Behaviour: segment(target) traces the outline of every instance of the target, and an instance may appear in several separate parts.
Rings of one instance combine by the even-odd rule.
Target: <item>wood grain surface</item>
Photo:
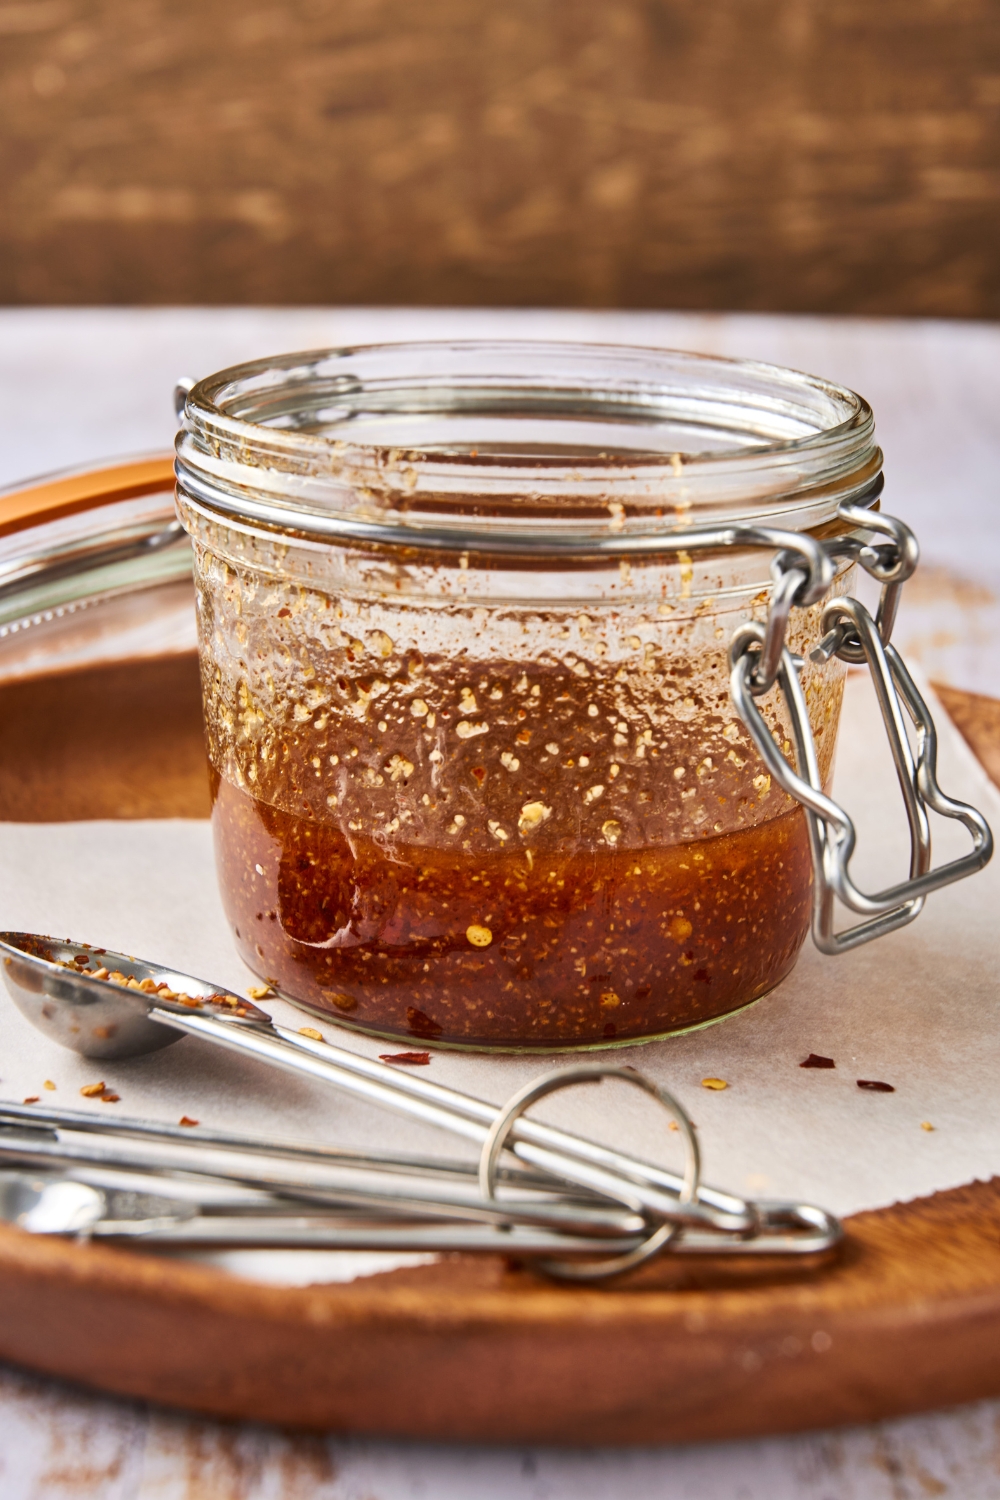
[[[197,659],[194,653],[115,664],[0,684],[0,821],[53,822],[100,818],[208,817],[210,806]]]
[[[585,1445],[699,1440],[867,1422],[891,1415],[955,1404],[1000,1392],[1000,1189],[995,1181],[851,1218],[845,1251],[836,1265],[809,1279],[788,1272],[749,1286],[728,1285],[705,1269],[695,1278],[664,1262],[665,1285],[617,1290],[552,1287],[498,1259],[461,1258],[339,1285],[289,1289],[239,1281],[209,1269],[100,1246],[85,1247],[0,1227],[0,1359],[169,1406],[302,1428],[442,1439]]]
[[[480,0],[257,0],[0,0],[0,300],[9,302],[392,303],[738,308],[997,317],[1000,306],[1000,10],[994,0],[711,0],[511,0],[496,6]]]
[[[241,1281],[204,1267],[107,1247],[42,1239],[0,1226],[0,1359],[116,1393],[224,1417],[268,1421],[295,1428],[488,1441],[602,1444],[704,1440],[863,1422],[1000,1394],[1000,1182],[980,1183],[848,1219],[844,1250],[817,1268],[781,1263],[659,1261],[625,1285],[600,1290],[554,1287],[500,1258],[457,1257],[344,1285],[280,1288]],[[195,660],[191,656],[83,671],[0,689],[0,818],[201,815],[206,797]],[[997,745],[1000,703],[951,693],[949,702],[973,743]]]
[[[959,690],[940,683],[933,683],[934,690],[954,722],[996,785],[1000,788],[1000,700]]]

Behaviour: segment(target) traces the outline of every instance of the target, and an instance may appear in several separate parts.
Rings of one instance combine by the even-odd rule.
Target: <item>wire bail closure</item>
[[[915,536],[901,521],[845,502],[838,509],[844,519],[890,540],[877,548],[854,537],[837,538],[824,545],[829,557],[854,559],[883,584],[876,620],[857,599],[844,596],[831,599],[822,613],[823,638],[809,656],[820,663],[835,655],[852,664],[868,664],[891,749],[909,825],[911,846],[909,879],[871,896],[858,889],[849,869],[857,834],[850,816],[823,791],[815,745],[799,674],[804,663],[784,645],[790,607],[807,602],[807,578],[801,567],[775,559],[776,580],[766,624],[748,623],[736,631],[730,649],[732,700],[771,776],[806,810],[814,872],[812,933],[817,948],[834,956],[911,922],[920,912],[929,893],[979,871],[991,858],[994,840],[986,820],[974,807],[946,796],[937,782],[937,734],[930,711],[890,639],[902,586],[916,566],[919,554]],[[972,836],[973,848],[968,854],[932,870],[929,810],[962,823]],[[797,768],[792,767],[778,748],[756,702],[777,681],[789,712]],[[866,919],[840,933],[834,931],[835,899]],[[903,710],[914,728],[915,752],[907,733]]]

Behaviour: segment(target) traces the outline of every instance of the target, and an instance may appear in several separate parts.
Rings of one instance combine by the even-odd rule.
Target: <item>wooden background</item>
[[[0,0],[0,300],[11,303],[352,302],[784,309],[996,317],[1000,309],[1000,4],[995,0],[337,0],[261,0]]]

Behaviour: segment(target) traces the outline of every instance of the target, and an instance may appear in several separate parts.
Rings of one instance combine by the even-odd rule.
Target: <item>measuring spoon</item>
[[[421,1078],[391,1072],[383,1065],[328,1043],[313,1041],[279,1024],[253,1003],[193,976],[104,949],[27,933],[0,933],[0,966],[15,1004],[33,1025],[62,1045],[85,1056],[110,1059],[139,1055],[166,1046],[182,1032],[332,1084],[354,1095],[456,1133],[482,1148],[500,1112],[496,1106]],[[699,1184],[699,1150],[688,1119],[676,1104],[673,1109],[689,1159],[683,1177],[532,1119],[518,1118],[511,1128],[507,1147],[521,1160],[647,1216],[652,1222],[707,1229],[743,1239],[752,1238],[761,1223],[752,1203]],[[831,1243],[840,1235],[835,1219],[828,1219]],[[110,981],[109,973],[124,976],[125,984]],[[815,1221],[810,1219],[808,1240],[815,1236]]]
[[[0,1171],[0,1221],[34,1233],[143,1244],[165,1248],[222,1248],[421,1251],[442,1253],[455,1251],[543,1257],[559,1254],[627,1253],[642,1244],[643,1234],[611,1239],[561,1233],[531,1226],[498,1227],[490,1224],[393,1223],[329,1214],[238,1214],[202,1213],[196,1203],[155,1193],[88,1183],[61,1175]]]

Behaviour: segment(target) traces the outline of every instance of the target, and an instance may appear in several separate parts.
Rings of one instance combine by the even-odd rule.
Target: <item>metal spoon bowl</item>
[[[118,1059],[157,1051],[181,1039],[183,1033],[152,1020],[147,1013],[151,1007],[181,1015],[224,1014],[228,1023],[270,1027],[270,1017],[249,1001],[191,976],[114,951],[28,933],[4,932],[0,934],[0,954],[5,982],[17,1008],[35,1027],[62,1046],[92,1059]],[[93,975],[102,968],[141,982],[165,986],[168,992],[188,997],[187,1003],[152,992],[137,991]]]
[[[0,1171],[0,1221],[37,1233],[83,1233],[89,1231],[101,1218],[105,1211],[104,1195],[96,1188],[78,1181]]]

